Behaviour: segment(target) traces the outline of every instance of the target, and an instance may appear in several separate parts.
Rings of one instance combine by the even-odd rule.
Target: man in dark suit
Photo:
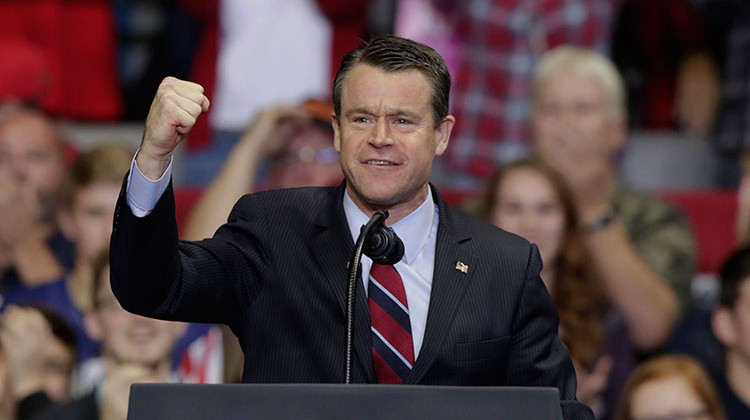
[[[172,151],[209,105],[199,85],[168,78],[160,86],[147,120],[143,141],[117,207],[111,246],[112,288],[124,308],[137,313],[166,319],[227,323],[237,335],[245,353],[244,380],[248,382],[344,382],[347,263],[360,228],[379,208],[390,211],[389,225],[405,242],[405,257],[391,268],[363,257],[362,282],[357,284],[354,323],[354,361],[351,373],[352,382],[445,385],[477,385],[557,386],[566,418],[593,418],[589,409],[575,401],[575,375],[566,349],[556,336],[557,318],[553,303],[539,276],[541,262],[537,248],[524,240],[449,208],[428,181],[433,160],[446,149],[455,118],[448,114],[449,74],[441,57],[429,47],[407,40],[390,36],[377,38],[344,58],[334,81],[334,141],[346,180],[339,188],[309,188],[269,191],[244,196],[212,239],[196,242],[178,242],[169,176]]]

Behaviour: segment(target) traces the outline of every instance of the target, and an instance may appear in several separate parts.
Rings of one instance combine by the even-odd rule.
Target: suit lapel
[[[342,204],[344,189],[343,183],[330,197],[328,205],[322,207],[316,219],[316,224],[319,228],[319,233],[312,238],[313,253],[323,271],[333,293],[339,305],[342,317],[346,318],[346,298],[348,283],[348,263],[354,249],[354,244],[349,231]],[[368,382],[376,382],[371,351],[369,311],[360,275],[358,276],[356,285],[353,342],[355,356],[360,364]]]
[[[443,343],[453,319],[454,314],[472,278],[473,273],[479,262],[475,254],[461,244],[472,239],[464,228],[463,224],[452,215],[453,210],[446,206],[436,189],[432,188],[433,194],[438,205],[440,219],[436,244],[433,278],[425,334],[420,353],[411,372],[407,378],[406,383],[413,384],[419,383],[434,361]],[[464,272],[457,267],[458,262],[466,265],[468,269]]]
[[[345,311],[346,297],[347,263],[353,249],[353,245],[346,222],[342,206],[335,203],[340,194],[335,193],[328,196],[327,204],[319,207],[319,212],[315,220],[318,229],[311,241],[312,251],[332,290],[342,313]]]

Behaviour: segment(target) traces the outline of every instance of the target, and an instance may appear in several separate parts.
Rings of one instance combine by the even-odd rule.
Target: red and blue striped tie
[[[372,352],[375,371],[380,384],[402,384],[411,370],[414,363],[414,353],[408,305],[402,279],[393,266],[373,263],[370,271],[368,291],[369,297],[369,307],[371,319]]]

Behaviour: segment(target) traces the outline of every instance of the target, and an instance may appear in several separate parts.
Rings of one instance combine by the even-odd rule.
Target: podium
[[[476,420],[486,419],[562,420],[558,390],[554,388],[500,387],[466,387],[399,385],[287,384],[240,384],[218,385],[182,384],[135,384],[131,387],[128,420],[134,420],[261,419],[349,420],[354,418],[362,420],[387,419],[391,420],[408,419],[453,420],[462,418]]]

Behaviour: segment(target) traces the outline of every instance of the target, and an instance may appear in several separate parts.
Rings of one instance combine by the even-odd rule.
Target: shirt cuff
[[[139,151],[137,151],[132,160],[126,190],[126,200],[133,214],[137,217],[144,217],[150,213],[156,205],[161,197],[168,187],[171,177],[172,157],[170,160],[168,167],[159,179],[154,181],[145,176],[140,170],[136,162],[136,158]]]

